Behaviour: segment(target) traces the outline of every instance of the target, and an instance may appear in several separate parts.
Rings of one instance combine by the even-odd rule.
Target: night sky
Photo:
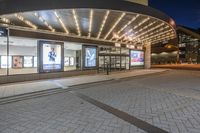
[[[177,25],[181,25],[186,26],[192,28],[196,28],[194,29],[200,28],[200,0],[149,0],[149,6],[150,6],[159,10],[163,12],[164,12],[171,17],[176,21]]]

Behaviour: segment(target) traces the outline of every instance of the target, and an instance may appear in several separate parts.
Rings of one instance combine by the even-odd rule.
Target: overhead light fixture
[[[113,38],[118,39],[119,37],[119,35],[115,33],[113,34]]]
[[[121,39],[132,32],[133,30],[134,29],[130,29],[129,31],[123,34],[118,38]]]
[[[89,30],[88,37],[91,37],[92,28],[93,22],[93,13],[94,15],[92,8],[90,11],[90,15],[89,19],[90,17],[89,26]]]
[[[35,29],[37,29],[37,26],[35,25],[31,22],[27,20],[22,16],[16,13],[15,12],[14,16],[19,19],[19,20],[23,22],[27,25]]]
[[[45,26],[53,32],[55,32],[55,29],[50,25],[48,23],[45,19],[36,12],[35,11],[34,16],[35,16],[42,22],[43,22]]]
[[[78,17],[75,9],[72,10],[72,11],[75,23],[77,29],[78,35],[79,36],[81,36],[80,25],[79,27]]]
[[[150,20],[150,17],[148,17],[145,19],[137,25],[136,26],[135,25],[133,29],[137,29],[138,27],[142,25],[149,20]]]
[[[125,25],[117,32],[119,34],[127,27],[133,22],[141,15],[138,14],[135,16]]]
[[[115,47],[121,47],[121,44],[119,43],[115,43]]]
[[[10,23],[12,22],[8,19],[4,17],[0,19],[2,21],[5,23],[9,24]]]
[[[101,25],[100,28],[97,38],[98,40],[100,37],[102,32],[108,17],[110,13],[110,12],[111,11],[107,10]]]
[[[122,13],[120,17],[118,19],[113,25],[112,27],[105,36],[104,39],[105,41],[107,38],[114,29],[119,23],[121,20],[126,14],[127,13]]]
[[[54,13],[59,22],[63,28],[67,35],[68,33],[69,35],[69,32],[63,21],[56,11],[54,11]]]

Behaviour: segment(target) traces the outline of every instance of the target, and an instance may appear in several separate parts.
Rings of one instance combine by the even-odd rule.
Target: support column
[[[145,44],[145,63],[144,61],[145,65],[145,69],[150,69],[151,67],[151,45],[152,44],[149,43]]]

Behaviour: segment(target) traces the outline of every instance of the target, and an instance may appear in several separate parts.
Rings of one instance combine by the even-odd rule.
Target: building
[[[177,26],[177,37],[176,41],[163,43],[159,43],[152,46],[152,64],[173,64],[177,63],[177,60],[180,63],[199,64],[200,62],[200,35],[197,30],[182,26]],[[167,46],[168,44],[168,47],[165,46]]]
[[[15,0],[2,0],[0,3],[0,46],[0,83],[14,82],[28,80],[43,79],[86,74],[108,72],[126,70],[137,68],[150,68],[151,62],[151,45],[176,38],[175,22],[167,15],[159,11],[148,6],[148,0],[138,1],[133,1],[115,0],[114,5],[112,0],[86,0],[82,1],[78,0],[22,0],[16,2]]]
[[[124,0],[127,1],[140,4],[148,6],[148,0]]]
[[[197,30],[196,30],[182,26],[178,26],[177,29],[178,46],[179,48],[179,57],[182,63],[190,63],[199,64],[200,62],[200,35]]]

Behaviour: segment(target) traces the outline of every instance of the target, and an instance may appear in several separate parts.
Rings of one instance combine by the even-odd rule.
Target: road
[[[118,80],[76,86],[70,89],[74,91],[65,92],[48,96],[20,101],[2,105],[0,105],[0,132],[3,133],[78,133],[141,133],[157,131],[163,132],[182,133],[200,133],[200,71],[172,70],[164,73],[141,76]],[[125,116],[130,116],[128,121]]]

